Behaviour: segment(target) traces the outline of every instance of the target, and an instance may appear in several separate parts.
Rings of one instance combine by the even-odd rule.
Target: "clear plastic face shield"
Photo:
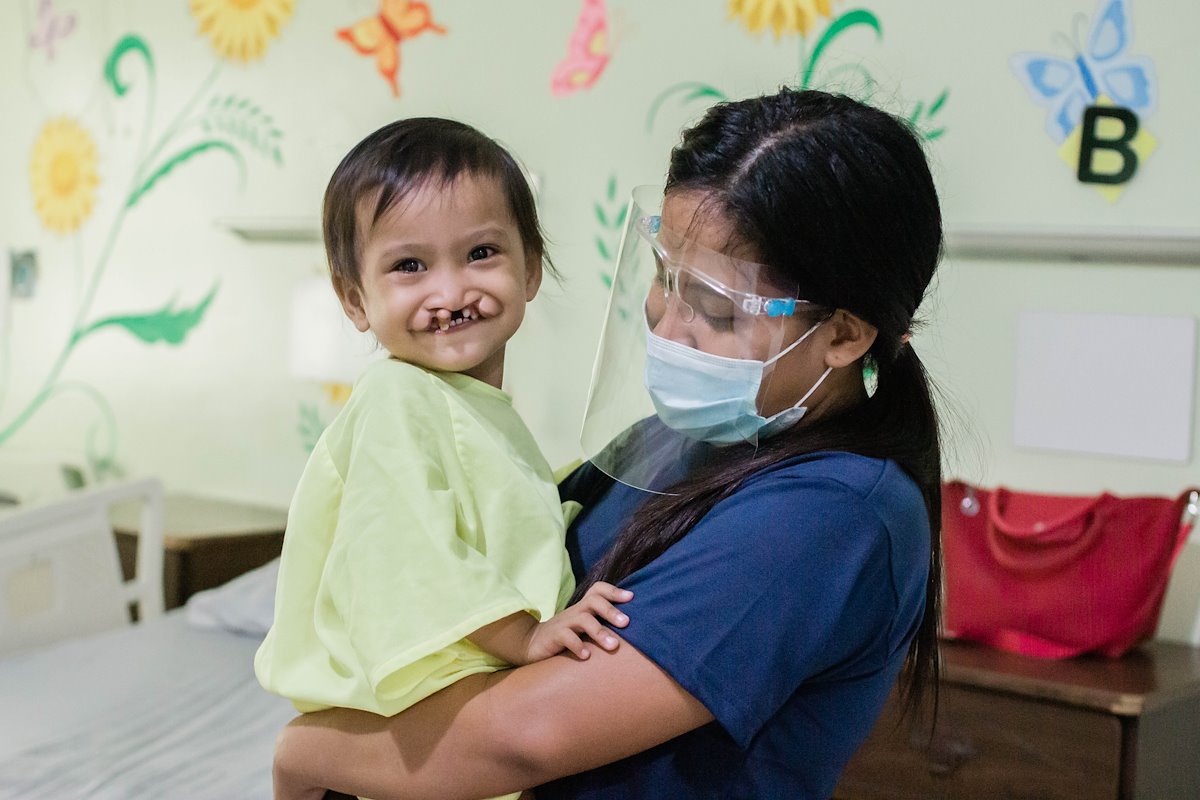
[[[607,314],[592,377],[581,439],[586,456],[600,469],[618,481],[642,489],[661,493],[697,466],[720,456],[721,447],[744,443],[756,446],[759,439],[799,419],[804,409],[792,409],[767,419],[760,414],[760,399],[775,375],[775,362],[811,332],[806,301],[797,298],[795,287],[780,286],[767,266],[735,257],[737,242],[721,218],[684,197],[672,198],[664,209],[662,192],[654,186],[635,188],[615,269]]]

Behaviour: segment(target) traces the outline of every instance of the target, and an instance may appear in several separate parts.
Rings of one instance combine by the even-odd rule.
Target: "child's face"
[[[360,203],[359,221],[364,233],[360,268],[362,288],[343,299],[345,310],[360,331],[372,331],[391,356],[429,369],[466,374],[500,388],[506,343],[522,322],[526,302],[534,298],[541,281],[541,262],[528,257],[505,196],[496,180],[463,174],[444,190],[435,183],[425,185],[392,207],[373,228],[368,229],[374,196]]]

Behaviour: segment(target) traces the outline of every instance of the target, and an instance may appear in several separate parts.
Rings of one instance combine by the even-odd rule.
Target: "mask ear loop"
[[[831,314],[813,325],[793,343],[763,363],[766,367],[772,365],[808,338],[826,321],[833,315]],[[830,366],[808,392],[788,410],[796,408],[803,404],[828,376],[832,370]],[[766,391],[774,377],[776,371],[772,370],[766,377],[759,391]]]
[[[816,382],[802,397],[792,408],[797,408],[803,405],[807,400],[821,385],[831,373],[834,367],[828,366],[821,376]]]

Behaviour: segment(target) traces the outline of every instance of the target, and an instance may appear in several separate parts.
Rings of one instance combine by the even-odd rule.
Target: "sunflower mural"
[[[879,84],[868,69],[860,63],[846,63],[825,72],[819,71],[822,57],[831,45],[848,31],[861,28],[873,31],[877,41],[882,41],[883,31],[879,18],[868,9],[856,8],[835,15],[833,6],[841,0],[727,0],[728,19],[740,21],[751,34],[759,35],[769,26],[779,41],[785,35],[795,35],[800,39],[799,72],[794,84],[799,89],[826,87],[856,95],[869,102]],[[724,91],[705,83],[690,80],[670,86],[656,97],[647,113],[646,130],[651,130],[663,106],[669,102],[684,106],[700,101],[711,103],[730,99]],[[946,130],[937,119],[948,98],[948,88],[944,90],[931,101],[917,101],[906,117],[922,139],[931,141],[941,137]],[[810,51],[806,50],[807,38],[824,20],[829,20]]]
[[[71,354],[85,341],[102,331],[118,331],[148,345],[180,346],[204,318],[219,289],[214,284],[202,298],[186,303],[173,298],[148,309],[95,314],[93,303],[128,214],[145,205],[153,190],[187,163],[216,153],[233,161],[244,184],[249,153],[281,164],[280,133],[267,113],[247,98],[209,92],[223,65],[219,60],[206,80],[166,125],[156,126],[154,118],[157,67],[149,42],[135,34],[126,34],[115,44],[102,65],[105,82],[118,102],[136,89],[148,93],[131,175],[106,181],[109,185],[128,186],[127,194],[116,195],[117,205],[94,261],[79,270],[85,277],[83,291],[66,342],[31,398],[8,419],[0,419],[0,445],[7,441],[56,396],[70,391],[85,396],[96,405],[101,422],[87,432],[86,451],[92,472],[99,477],[120,472],[116,459],[117,437],[115,416],[104,394],[91,385],[63,378]],[[101,186],[97,142],[83,125],[68,116],[49,118],[34,140],[29,165],[31,200],[45,229],[59,235],[78,235],[91,220]],[[244,62],[261,57],[292,11],[292,0],[191,0],[192,12],[222,59]]]
[[[49,230],[62,235],[77,231],[92,213],[99,181],[96,146],[91,134],[76,121],[68,117],[59,117],[50,120],[43,126],[35,142],[30,162],[30,185],[36,212],[42,223]]]
[[[264,56],[270,41],[278,36],[281,27],[294,13],[294,0],[190,0],[190,11],[199,24],[199,32],[209,38],[214,49],[220,57],[231,61],[248,62],[260,59]]]
[[[740,19],[751,33],[759,34],[768,24],[773,30],[777,40],[785,33],[792,34],[807,35],[810,29],[814,28],[821,17],[828,18],[832,16],[832,7],[834,0],[728,0],[728,17]]]

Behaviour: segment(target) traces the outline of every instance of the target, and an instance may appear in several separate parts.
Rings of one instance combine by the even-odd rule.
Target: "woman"
[[[843,766],[869,732],[897,675],[910,706],[937,682],[940,456],[935,412],[921,362],[908,342],[912,320],[940,258],[941,224],[937,195],[919,142],[902,122],[855,101],[818,92],[783,90],[773,95],[718,105],[685,134],[672,155],[662,207],[636,196],[614,294],[639,285],[645,313],[609,314],[634,319],[637,333],[607,331],[584,434],[638,418],[619,365],[635,363],[658,416],[636,424],[567,480],[562,491],[585,506],[568,536],[582,591],[599,579],[633,590],[620,648],[581,661],[562,656],[507,672],[465,679],[389,720],[344,710],[307,715],[291,723],[279,739],[275,769],[277,797],[321,797],[321,786],[376,798],[475,798],[531,787],[543,798],[829,797]],[[635,340],[645,358],[629,358]]]

